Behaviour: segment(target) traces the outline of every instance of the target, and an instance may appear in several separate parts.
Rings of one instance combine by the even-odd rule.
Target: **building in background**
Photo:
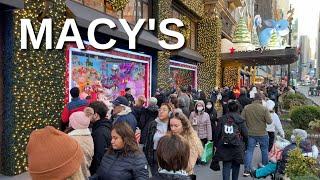
[[[318,78],[319,80],[320,76],[320,51],[319,53],[320,49],[320,13],[319,15],[318,30],[317,44],[316,53],[317,62],[316,65],[317,63],[316,70],[316,78]]]
[[[299,66],[298,74],[299,80],[303,81],[304,80],[309,78],[307,77],[310,65],[308,64],[311,57],[310,46],[310,40],[308,36],[306,35],[302,35],[304,36],[300,36],[299,47],[300,51]]]

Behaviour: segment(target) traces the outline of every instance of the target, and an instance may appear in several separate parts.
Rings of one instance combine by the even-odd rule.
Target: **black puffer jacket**
[[[157,123],[154,119],[154,121],[150,122],[149,127],[148,125],[146,140],[145,145],[144,152],[148,161],[149,165],[152,165],[153,161],[155,157],[154,156],[154,152],[153,146],[154,148],[154,143],[153,139],[155,134],[157,130]]]
[[[144,111],[141,115],[140,120],[138,122],[138,127],[139,127],[141,131],[141,135],[140,144],[145,144],[148,136],[147,132],[148,130],[149,124],[157,118],[158,114],[158,109],[159,109],[157,105],[152,105],[154,106],[150,106],[144,110]]]
[[[101,162],[101,164],[97,171],[98,172],[89,179],[92,180],[144,180],[148,179],[147,162],[145,157],[143,153],[132,153],[127,155],[129,156],[123,156],[123,152],[124,151],[120,150],[111,154],[109,153],[105,154]]]
[[[149,179],[151,180],[191,180],[189,176],[178,175],[176,174],[170,174],[161,173],[157,174],[158,175],[152,177],[152,178]]]
[[[111,145],[111,134],[112,122],[108,120],[104,119],[97,121],[93,124],[92,131],[92,136],[94,144],[94,154],[90,168],[90,173],[93,174],[95,173],[97,169],[100,165],[100,161],[101,161],[105,153],[107,148]]]
[[[216,161],[235,161],[240,164],[243,164],[244,159],[245,143],[247,142],[248,136],[248,131],[244,121],[238,113],[229,113],[226,115],[222,116],[218,123],[215,134],[214,139],[216,150],[216,152],[213,158]],[[241,136],[243,140],[240,144],[239,146],[225,146],[222,141],[222,131],[224,130],[222,121],[228,117],[226,116],[231,116],[234,120],[234,121],[238,126]]]

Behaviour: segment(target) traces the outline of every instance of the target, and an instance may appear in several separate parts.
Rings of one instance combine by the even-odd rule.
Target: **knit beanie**
[[[26,151],[28,158],[28,170],[33,180],[42,180],[65,179],[71,176],[79,170],[84,157],[83,153],[79,144],[72,138],[66,134],[58,130],[51,126],[44,127],[45,128],[33,131],[30,136]]]
[[[291,140],[292,142],[296,142],[296,141],[299,136],[302,141],[303,141],[307,139],[308,135],[306,131],[301,129],[295,129],[292,131]]]
[[[89,117],[86,116],[85,112],[81,111],[77,111],[79,112],[75,112],[70,115],[69,120],[69,126],[73,128],[74,129],[85,129],[89,127],[90,121]]]

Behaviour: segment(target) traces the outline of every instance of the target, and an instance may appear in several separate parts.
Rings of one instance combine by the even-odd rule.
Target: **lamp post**
[[[291,48],[291,42],[292,28],[292,24],[294,11],[294,7],[293,9],[291,4],[290,3],[290,8],[288,12],[287,13],[288,17],[287,19],[289,23],[289,37],[288,44]],[[290,85],[291,72],[290,65],[289,63],[288,66],[288,77],[287,84]]]

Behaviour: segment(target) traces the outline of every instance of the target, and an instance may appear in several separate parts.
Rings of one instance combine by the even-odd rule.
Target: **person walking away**
[[[78,87],[74,87],[70,90],[70,94],[72,98],[70,102],[65,106],[61,115],[62,122],[61,123],[61,130],[64,131],[67,127],[69,123],[69,118],[70,116],[73,112],[82,111],[88,106],[88,101],[84,99],[85,100],[80,99],[79,97],[80,91]]]
[[[278,115],[276,114],[274,110],[275,104],[272,100],[268,100],[266,103],[266,105],[270,113],[272,121],[272,124],[267,124],[267,130],[269,138],[269,145],[268,152],[269,150],[269,153],[273,146],[276,134],[277,133],[279,133],[282,138],[285,138],[285,134],[283,129],[282,126],[281,122]]]
[[[278,95],[279,97],[278,92],[278,88],[272,84],[271,84],[268,90],[268,98],[275,102],[275,111],[277,114],[278,110]]]
[[[181,91],[179,96],[178,97],[178,107],[182,109],[183,113],[187,116],[191,115],[190,114],[190,101],[191,101],[189,97],[186,93],[187,92],[187,88],[185,87],[181,87]]]
[[[160,139],[162,137],[167,133],[169,117],[173,110],[169,103],[166,103],[162,104],[159,110],[158,116],[154,121],[150,122],[147,132],[144,151],[150,167],[152,175],[153,175],[157,174],[158,170],[158,163],[156,153],[157,146]]]
[[[90,172],[92,176],[96,171],[100,164],[102,158],[105,153],[106,149],[110,147],[111,143],[111,133],[112,123],[111,121],[106,119],[106,115],[108,110],[106,105],[102,102],[101,101],[98,101],[94,102],[89,105],[90,109],[85,109],[86,113],[88,114],[92,114],[91,117],[92,128],[92,132],[91,134],[93,139],[94,145],[94,153],[92,161],[90,168]],[[89,112],[91,108],[92,113],[89,113]]]
[[[243,110],[241,114],[242,118],[244,118],[248,129],[248,141],[247,148],[245,156],[245,170],[243,176],[247,177],[250,176],[250,170],[252,169],[251,162],[252,164],[253,153],[257,143],[259,143],[262,157],[262,164],[265,165],[268,163],[268,154],[269,138],[266,129],[266,124],[271,124],[272,122],[270,114],[268,109],[262,105],[262,98],[261,94],[257,93],[256,93],[252,104],[246,106]]]
[[[188,166],[188,162],[190,154],[190,148],[188,143],[186,139],[185,140],[182,136],[175,134],[169,133],[160,139],[157,149],[157,157],[159,165],[159,173],[155,176],[151,177],[150,180],[191,180],[188,176],[186,170]],[[170,151],[167,150],[170,149]]]
[[[133,107],[135,102],[134,98],[131,92],[131,88],[125,88],[125,96],[123,96],[127,99],[129,104],[128,105],[129,107]]]
[[[201,141],[197,135],[196,131],[193,129],[191,124],[187,117],[181,112],[177,111],[171,116],[171,117],[169,121],[168,131],[174,133],[174,134],[178,134],[182,136],[188,141],[190,148],[190,153],[188,166],[186,170],[188,174],[189,175],[194,179],[195,179],[194,170],[193,170],[195,165],[198,158],[200,158],[203,152],[203,147]]]
[[[132,179],[137,180],[144,180],[148,179],[147,161],[144,154],[140,150],[136,141],[134,132],[128,123],[121,122],[114,125],[111,132],[112,137],[111,146],[107,152],[104,156],[98,169],[96,174],[89,178],[91,180],[128,180]]]
[[[134,105],[131,109],[132,109],[132,113],[135,117],[137,121],[137,123],[139,123],[141,116],[144,113],[145,109],[144,104],[146,103],[146,99],[145,96],[141,95],[136,99],[136,101]]]
[[[51,126],[46,127],[41,129],[34,130],[31,134],[26,149],[27,158],[28,162],[28,171],[30,175],[33,180],[60,180],[64,179],[77,180],[87,180],[83,177],[80,166],[83,161],[84,155],[82,149],[77,141],[66,134],[58,130]]]
[[[151,97],[148,104],[149,104],[147,108],[145,110],[141,116],[140,121],[138,121],[138,127],[139,127],[141,131],[141,135],[140,144],[145,144],[147,137],[148,133],[147,135],[148,128],[151,122],[155,120],[158,116],[158,112],[159,108],[157,105],[157,100],[155,97]]]
[[[132,112],[131,108],[129,106],[129,102],[125,97],[119,96],[112,102],[114,106],[113,113],[113,124],[124,122],[128,123],[134,132],[136,131],[137,123],[137,121],[135,117]]]
[[[208,100],[206,104],[205,112],[209,114],[211,124],[212,136],[213,138],[214,134],[214,130],[215,131],[218,120],[217,116],[217,112],[214,106],[214,103],[212,101]]]
[[[254,86],[253,86],[249,94],[250,99],[254,99],[255,94],[258,93],[257,88]]]
[[[238,103],[239,102],[241,106],[240,108],[240,112],[242,112],[242,111],[246,105],[251,104],[251,99],[247,97],[246,89],[245,88],[241,88],[240,91],[240,95],[238,99]]]
[[[94,145],[90,130],[89,131],[90,119],[84,112],[79,111],[72,114],[71,113],[69,124],[70,129],[68,133],[68,135],[75,139],[78,142],[81,147],[84,154],[84,161],[82,162],[81,167],[83,175],[83,179],[87,179],[90,175],[90,170],[89,170],[92,160],[94,153]]]
[[[194,128],[197,133],[199,138],[200,138],[203,145],[204,146],[207,142],[212,140],[212,130],[210,118],[209,114],[205,112],[205,105],[203,101],[201,100],[197,102],[195,106],[195,109],[191,114],[189,118],[192,123],[193,128]]]
[[[214,138],[215,145],[216,149],[216,152],[213,158],[215,162],[223,161],[223,180],[230,180],[230,173],[232,169],[232,180],[238,180],[240,165],[244,163],[244,159],[245,145],[247,142],[248,136],[248,132],[247,128],[245,124],[245,120],[240,116],[239,111],[239,104],[235,101],[230,101],[228,105],[229,112],[221,118],[218,124]]]

